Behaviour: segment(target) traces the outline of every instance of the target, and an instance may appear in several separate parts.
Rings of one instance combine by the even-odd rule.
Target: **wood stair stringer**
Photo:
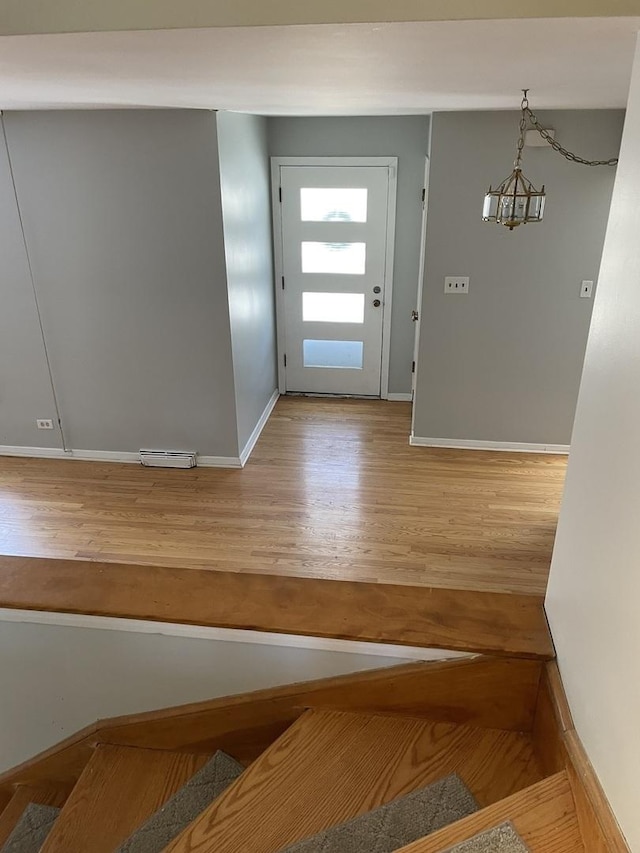
[[[222,748],[242,763],[250,763],[274,742],[308,708],[416,717],[519,732],[532,730],[542,664],[538,661],[480,656],[456,660],[412,663],[291,684],[184,705],[98,721],[16,767],[0,774],[0,792],[10,792],[19,784],[37,785],[54,780],[74,785],[87,764],[97,743],[174,751],[213,753]]]

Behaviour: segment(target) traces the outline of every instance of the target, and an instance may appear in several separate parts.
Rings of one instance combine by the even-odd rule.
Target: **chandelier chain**
[[[514,166],[517,170],[521,168],[521,163],[525,141],[526,124],[527,122],[524,108],[523,106],[519,129],[519,136],[517,146],[516,157],[514,162]],[[523,90],[524,93],[523,104],[526,99],[526,94],[527,90]]]
[[[521,135],[518,144],[518,162],[521,157],[522,147],[520,143],[524,144],[524,138],[523,123],[526,125],[527,116],[533,127],[550,146],[568,160],[575,163],[588,166],[615,166],[618,162],[618,158],[611,158],[607,160],[588,160],[581,157],[568,150],[559,144],[540,123],[537,117],[530,108],[527,96],[528,90],[523,90],[523,98],[521,104],[522,115],[520,126]]]

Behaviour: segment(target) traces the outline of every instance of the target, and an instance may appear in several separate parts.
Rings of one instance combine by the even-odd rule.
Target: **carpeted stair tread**
[[[528,853],[528,849],[516,831],[511,823],[507,822],[447,849],[444,853]]]
[[[244,772],[244,767],[222,751],[218,751],[207,763],[128,839],[118,849],[117,853],[161,853],[167,845],[234,781]]]
[[[357,817],[287,847],[282,853],[390,853],[424,836],[477,811],[479,807],[471,794],[457,774],[453,774]]]
[[[38,853],[52,828],[60,812],[60,808],[34,803],[29,803],[1,849],[0,853]]]

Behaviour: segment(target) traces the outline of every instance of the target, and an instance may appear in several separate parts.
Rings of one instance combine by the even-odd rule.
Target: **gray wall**
[[[61,447],[60,433],[57,427],[54,431],[42,431],[36,429],[36,418],[50,418],[56,422],[55,407],[29,272],[28,263],[20,228],[19,215],[12,184],[6,148],[3,137],[0,146],[0,256],[2,260],[2,272],[0,276],[0,445],[14,445],[48,447]]]
[[[137,451],[141,446],[194,449],[205,455],[238,456],[217,152],[215,114],[206,112],[158,110],[11,113],[5,114],[7,135],[67,442],[74,449]],[[35,417],[46,417],[41,351],[34,345],[39,364],[20,359],[35,325],[24,272],[21,267],[13,284],[26,306],[9,354],[11,370],[32,388],[16,405],[11,415],[13,443],[41,445],[50,434],[41,432],[33,439],[31,428]],[[16,252],[19,242],[14,232],[8,237]]]
[[[229,308],[235,384],[238,437],[240,451],[244,448],[267,404],[277,387],[275,313],[271,221],[271,202],[266,118],[219,111],[217,118],[220,176]]]
[[[441,113],[433,116],[425,273],[413,432],[418,437],[560,444],[569,444],[593,301],[579,298],[580,281],[597,279],[615,171],[612,167],[589,168],[568,162],[548,148],[525,148],[524,173],[535,185],[546,184],[548,195],[543,223],[524,225],[510,233],[505,227],[481,222],[482,199],[488,185],[504,179],[512,167],[519,114],[506,113]],[[622,111],[564,111],[540,114],[564,146],[592,159],[615,156],[619,148],[623,119]],[[470,275],[470,293],[464,297],[443,294],[445,275]]]
[[[100,718],[145,711],[279,685],[405,663],[402,659],[355,653],[192,638],[116,630],[7,622],[0,621],[0,681],[3,690],[0,705],[0,773]],[[424,659],[440,657],[441,653],[424,650]]]
[[[410,317],[411,311],[416,307],[422,212],[421,194],[424,178],[425,161],[428,151],[429,119],[426,115],[405,117],[269,118],[269,146],[271,156],[395,156],[399,158],[398,171],[396,233],[395,250],[389,386],[389,393],[409,393],[411,389],[411,365],[413,358],[414,330]]]

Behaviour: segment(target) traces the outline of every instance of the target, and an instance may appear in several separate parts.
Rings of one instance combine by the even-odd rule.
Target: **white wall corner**
[[[247,442],[241,452],[239,457],[240,467],[244,467],[250,456],[280,396],[280,392],[277,388],[273,393],[259,419]]]

